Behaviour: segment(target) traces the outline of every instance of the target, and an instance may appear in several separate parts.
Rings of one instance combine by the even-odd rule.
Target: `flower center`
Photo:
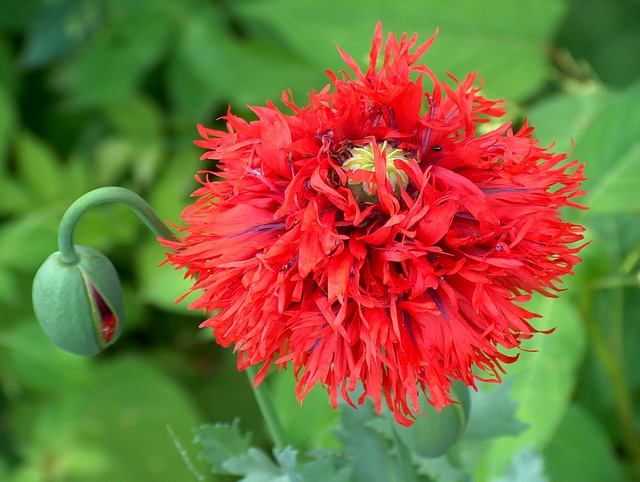
[[[400,196],[400,185],[404,189],[408,184],[408,178],[407,173],[395,166],[397,161],[401,161],[408,164],[409,160],[402,149],[394,148],[385,141],[381,143],[376,143],[372,142],[364,146],[350,149],[351,156],[343,163],[342,168],[346,171],[356,171],[360,170],[375,173],[375,161],[376,151],[386,161],[386,175],[396,196]],[[349,178],[347,184],[357,198],[366,201],[373,201],[377,202],[377,190],[375,182],[367,181],[359,181],[355,179]]]

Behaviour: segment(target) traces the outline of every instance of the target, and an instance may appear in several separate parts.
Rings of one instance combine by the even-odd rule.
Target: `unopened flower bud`
[[[418,415],[411,426],[403,426],[399,424],[393,424],[394,429],[402,442],[419,456],[427,458],[434,458],[444,455],[457,441],[465,431],[469,415],[470,405],[470,399],[468,389],[462,382],[454,382],[452,392],[453,397],[459,403],[452,403],[448,406],[442,408],[439,413],[433,406],[428,405],[423,415]]]
[[[62,349],[75,354],[88,356],[95,355],[116,341],[123,327],[124,317],[123,297],[118,276],[111,262],[97,250],[84,246],[74,246],[78,255],[76,261],[72,263],[64,262],[59,252],[52,254],[42,265],[35,276],[32,293],[34,310],[41,327],[52,342]]]

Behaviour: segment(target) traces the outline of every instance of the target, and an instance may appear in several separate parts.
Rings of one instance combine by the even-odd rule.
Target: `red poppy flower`
[[[492,129],[486,123],[504,114],[501,102],[484,99],[472,73],[461,82],[452,77],[445,84],[419,61],[434,39],[416,47],[417,37],[389,35],[384,46],[381,25],[377,26],[366,72],[347,53],[340,52],[353,74],[329,72],[330,86],[309,95],[308,105],[300,107],[283,93],[287,113],[272,104],[251,108],[258,118],[250,123],[228,112],[226,131],[198,127],[202,138],[195,143],[208,151],[201,158],[215,160],[219,171],[200,171],[195,203],[183,210],[184,235],[179,241],[165,243],[173,250],[167,258],[195,280],[193,289],[201,294],[189,307],[212,315],[202,326],[211,327],[220,346],[235,346],[239,369],[262,363],[256,383],[260,382],[271,365],[293,365],[300,401],[318,382],[326,388],[335,407],[340,396],[350,403],[355,391],[358,405],[370,397],[379,412],[384,399],[400,423],[409,424],[420,408],[421,392],[438,409],[449,404],[453,379],[473,387],[483,371],[483,379],[499,380],[504,365],[518,358],[506,353],[537,332],[528,320],[538,316],[520,306],[534,291],[553,297],[560,277],[573,272],[583,228],[560,220],[560,207],[581,207],[572,200],[582,194],[583,166],[540,146],[527,123],[514,132],[509,122]],[[433,83],[432,90],[425,90],[423,82]]]

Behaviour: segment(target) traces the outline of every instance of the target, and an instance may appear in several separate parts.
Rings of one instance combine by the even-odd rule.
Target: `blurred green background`
[[[92,188],[108,185],[128,187],[145,197],[165,220],[176,222],[194,187],[200,152],[192,143],[199,122],[212,127],[232,104],[235,113],[249,115],[245,106],[279,99],[282,90],[291,89],[297,102],[304,104],[306,92],[326,85],[325,69],[343,69],[336,43],[364,64],[376,21],[381,20],[385,31],[417,33],[424,41],[439,28],[438,39],[424,59],[440,76],[449,71],[459,76],[478,69],[488,97],[507,99],[511,119],[520,123],[527,114],[543,142],[567,151],[587,164],[589,211],[570,214],[573,220],[585,224],[592,243],[584,252],[584,260],[559,300],[536,300],[534,309],[544,315],[539,327],[558,327],[554,334],[538,336],[528,347],[540,353],[524,353],[509,374],[518,418],[530,427],[517,437],[500,437],[486,444],[473,464],[475,480],[531,480],[508,470],[522,453],[533,449],[542,465],[539,481],[640,481],[640,291],[640,0],[435,1],[331,0],[308,2],[289,0],[0,0],[0,481],[193,481],[173,438],[177,439],[208,481],[207,466],[199,463],[191,429],[204,422],[241,418],[241,426],[253,432],[255,444],[265,443],[264,429],[244,375],[236,373],[234,355],[215,346],[209,333],[197,329],[202,317],[173,302],[186,289],[180,275],[168,267],[158,268],[164,252],[128,209],[106,205],[87,214],[79,225],[75,243],[91,245],[107,254],[119,270],[126,295],[127,326],[120,342],[98,358],[84,359],[61,352],[44,338],[32,313],[29,288],[36,269],[56,247],[56,229],[62,213],[74,199]],[[330,432],[335,418],[322,391],[297,408],[290,373],[271,379],[281,413],[297,444],[310,448],[335,444]]]

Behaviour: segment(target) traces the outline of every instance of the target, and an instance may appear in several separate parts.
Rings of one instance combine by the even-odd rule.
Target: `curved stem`
[[[257,386],[253,383],[257,373],[257,369],[253,366],[249,366],[246,370],[252,389],[260,410],[269,430],[276,449],[281,450],[287,446],[287,439],[284,428],[277,414],[270,395],[264,382]]]
[[[96,189],[89,192],[77,199],[65,212],[61,221],[58,234],[58,244],[60,255],[60,259],[63,263],[74,264],[78,262],[79,258],[73,243],[73,233],[76,225],[82,215],[92,207],[102,204],[114,202],[120,202],[130,207],[156,236],[165,239],[173,239],[173,234],[159,217],[155,213],[144,199],[128,189],[110,186]]]

